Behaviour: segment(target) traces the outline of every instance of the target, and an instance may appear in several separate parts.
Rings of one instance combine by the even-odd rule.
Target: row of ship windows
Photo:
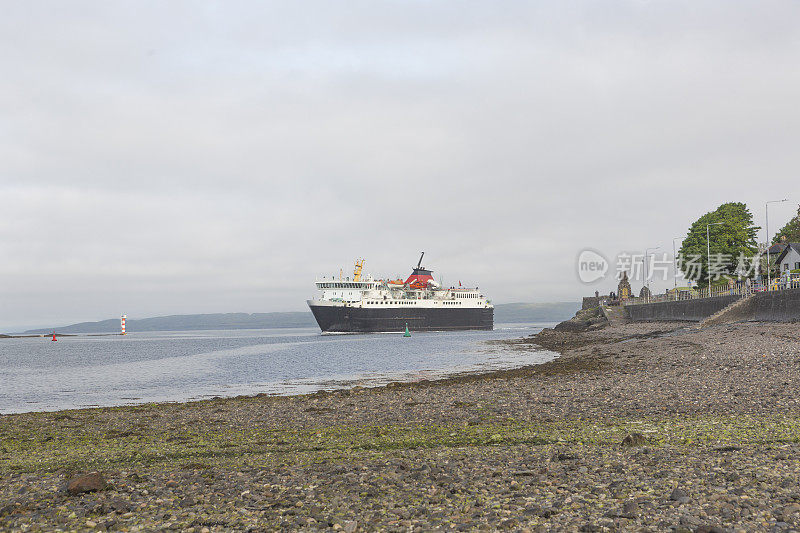
[[[416,301],[400,301],[394,300],[396,301],[367,301],[368,304],[380,305],[384,305],[388,304],[390,305],[394,304],[403,305],[407,305],[416,304]],[[441,303],[445,305],[460,305],[463,303],[461,302],[446,301]]]
[[[321,289],[333,289],[331,288],[340,289],[361,289],[373,287],[366,283],[318,283],[318,287]]]
[[[363,283],[318,283],[318,287],[321,289],[362,289],[373,288],[372,284],[361,282]],[[465,294],[456,293],[452,295],[456,298],[479,298],[478,294],[463,293]]]
[[[369,301],[366,303],[370,304],[383,305],[387,304],[392,305],[392,304],[405,305],[409,305],[417,303],[414,301],[400,301],[394,300],[396,301]]]

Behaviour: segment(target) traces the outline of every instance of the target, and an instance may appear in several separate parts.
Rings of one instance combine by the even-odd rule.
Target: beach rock
[[[577,456],[573,454],[567,453],[559,453],[555,455],[554,459],[560,461],[568,461],[577,459]]]
[[[635,432],[627,435],[622,441],[622,446],[630,447],[641,446],[647,444],[647,439],[640,433]]]
[[[558,324],[554,327],[554,331],[565,332],[581,332],[585,331],[589,328],[590,324],[588,321],[579,320],[571,319],[572,320],[565,321]]]
[[[67,483],[67,492],[72,495],[105,490],[107,487],[107,483],[103,476],[97,472],[92,472],[74,477]]]
[[[623,505],[622,510],[619,516],[623,518],[627,518],[631,519],[636,518],[639,514],[640,509],[636,501],[628,501]]]
[[[517,527],[518,525],[517,521],[512,518],[513,519],[506,519],[500,522],[499,527],[501,529],[513,529]]]
[[[131,511],[131,504],[125,500],[121,498],[114,498],[108,505],[109,509],[116,512],[121,514],[127,512]]]
[[[598,306],[593,308],[583,309],[579,310],[574,317],[558,324],[553,329],[559,332],[583,332],[590,329],[594,330],[603,328],[609,324]]]
[[[796,503],[792,503],[792,504],[786,506],[783,511],[784,516],[790,515],[795,513],[800,512],[800,504]]]
[[[716,526],[704,525],[700,525],[695,531],[695,533],[726,533],[726,529]]]
[[[669,499],[675,501],[682,503],[688,502],[689,498],[688,497],[688,493],[684,490],[676,486],[670,494]]]

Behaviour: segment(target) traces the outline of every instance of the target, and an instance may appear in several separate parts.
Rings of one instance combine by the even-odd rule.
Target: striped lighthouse
[[[126,335],[126,320],[127,316],[126,315],[122,315],[121,318],[121,335]]]

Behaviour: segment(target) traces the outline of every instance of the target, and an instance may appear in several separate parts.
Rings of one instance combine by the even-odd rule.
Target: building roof
[[[790,250],[794,250],[796,253],[800,254],[800,243],[787,243],[787,246],[785,248],[775,260],[776,263],[780,263],[783,259],[788,254]]]
[[[783,252],[786,248],[788,244],[786,243],[774,243],[769,248],[769,255],[778,255]],[[763,255],[767,255],[767,249],[761,254]]]

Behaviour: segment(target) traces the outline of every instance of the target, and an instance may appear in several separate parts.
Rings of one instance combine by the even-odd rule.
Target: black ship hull
[[[493,308],[450,309],[420,308],[407,309],[399,308],[379,309],[308,304],[323,333],[332,332],[350,333],[369,332],[404,332],[406,324],[411,331],[489,330],[493,330]]]

